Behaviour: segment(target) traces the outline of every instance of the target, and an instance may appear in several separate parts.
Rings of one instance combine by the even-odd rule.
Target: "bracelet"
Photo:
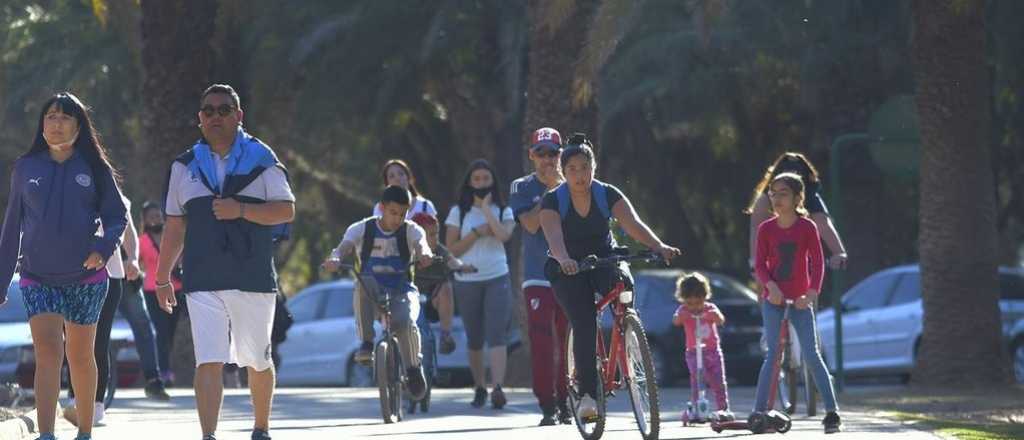
[[[172,286],[172,282],[170,281],[169,281],[165,283],[156,282],[156,288],[159,289],[168,287]]]

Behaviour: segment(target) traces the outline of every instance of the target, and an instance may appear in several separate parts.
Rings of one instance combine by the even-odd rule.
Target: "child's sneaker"
[[[75,438],[75,440],[92,440],[91,433],[79,433]]]
[[[824,433],[829,434],[840,432],[842,424],[840,417],[837,412],[828,412],[821,424],[825,425],[824,426]]]
[[[720,422],[730,422],[735,420],[735,416],[730,410],[726,409],[727,410],[721,410],[715,413],[715,418]]]
[[[202,438],[202,440],[217,440],[214,434],[210,434],[208,435],[204,435]]]
[[[43,433],[35,440],[57,440],[55,435],[52,433]]]
[[[251,440],[272,440],[268,432],[260,429],[253,429],[251,436]]]

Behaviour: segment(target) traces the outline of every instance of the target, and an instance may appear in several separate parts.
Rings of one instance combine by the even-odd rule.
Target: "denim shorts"
[[[29,319],[38,314],[47,313],[55,313],[63,316],[66,321],[81,325],[91,325],[97,323],[107,293],[108,281],[104,280],[100,282],[85,284],[75,284],[63,286],[50,286],[38,284],[23,286],[22,290],[25,306]]]

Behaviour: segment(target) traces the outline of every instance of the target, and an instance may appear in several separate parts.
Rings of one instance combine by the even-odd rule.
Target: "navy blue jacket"
[[[121,242],[122,235],[127,225],[127,211],[118,188],[111,173],[104,169],[96,174],[85,158],[77,150],[61,164],[53,160],[47,150],[19,158],[13,167],[10,192],[0,240],[0,284],[6,292],[21,253],[21,274],[46,285],[59,286],[74,284],[97,273],[82,267],[90,252],[97,252],[105,259],[109,259]],[[101,223],[103,233],[101,237],[96,234]]]

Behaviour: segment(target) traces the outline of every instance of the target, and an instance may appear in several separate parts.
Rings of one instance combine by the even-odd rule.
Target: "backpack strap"
[[[566,218],[571,202],[571,196],[570,198],[568,187],[566,183],[562,183],[556,188],[555,192],[556,198],[558,202],[558,208],[560,216],[563,220]]]
[[[411,261],[411,256],[409,248],[407,234],[409,222],[405,221],[396,233],[397,244],[400,257],[404,264],[408,265]]]
[[[364,231],[361,248],[359,256],[359,270],[356,272],[362,272],[362,265],[369,261],[373,248],[377,225],[377,220],[375,219],[366,222],[364,225]]]
[[[611,218],[611,211],[608,204],[607,195],[607,190],[605,184],[595,179],[594,179],[591,186],[592,198],[596,201],[597,207],[602,216],[607,220]],[[559,214],[564,221],[571,205],[571,198],[568,187],[566,183],[562,183],[555,191],[556,197],[558,202]]]
[[[593,197],[597,201],[597,206],[603,217],[607,220],[611,219],[611,212],[608,204],[606,184],[595,179],[592,182],[591,190]]]

